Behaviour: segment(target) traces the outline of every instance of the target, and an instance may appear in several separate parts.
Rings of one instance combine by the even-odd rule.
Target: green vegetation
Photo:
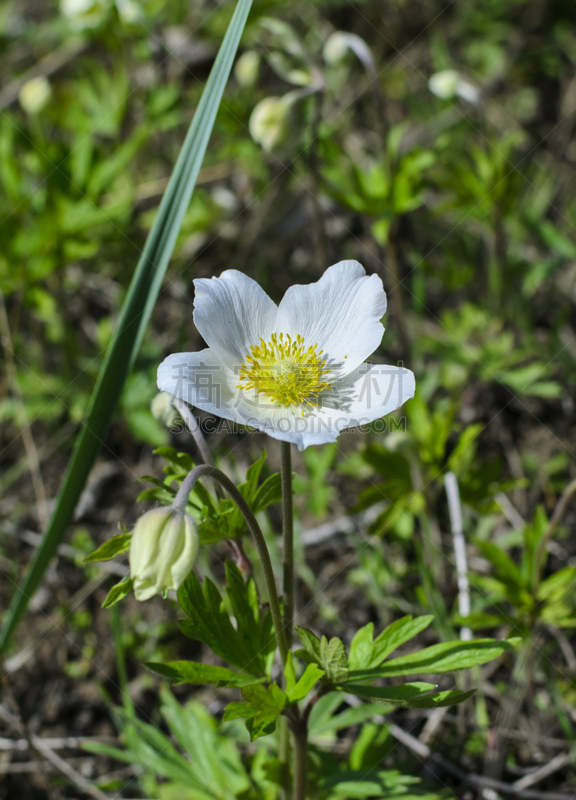
[[[333,0],[223,3],[175,0],[8,0],[0,10],[0,55],[5,75],[0,92],[0,437],[2,687],[8,738],[88,736],[90,790],[124,798],[275,800],[288,784],[283,721],[306,715],[309,798],[435,798],[511,785],[552,761],[557,768],[524,786],[571,796],[576,788],[572,762],[576,668],[575,424],[576,356],[576,146],[574,142],[576,41],[571,4],[541,0],[454,4]],[[257,280],[275,301],[294,283],[309,283],[340,259],[355,259],[382,278],[388,297],[386,334],[373,360],[404,364],[416,374],[417,394],[400,411],[324,446],[293,454],[297,574],[295,648],[281,670],[261,565],[239,508],[207,479],[196,484],[186,503],[202,544],[196,571],[168,601],[135,602],[126,558],[134,521],[148,508],[170,504],[199,455],[178,414],[152,411],[158,365],[167,354],[204,347],[192,321],[193,280],[237,268]],[[200,412],[211,453],[259,519],[277,576],[282,575],[280,450],[276,442],[248,429],[233,429]],[[47,769],[18,770],[18,762],[37,755],[14,750],[0,798],[79,797],[83,785],[49,760]],[[447,472],[456,478],[467,562],[456,561],[458,522],[445,494]]]

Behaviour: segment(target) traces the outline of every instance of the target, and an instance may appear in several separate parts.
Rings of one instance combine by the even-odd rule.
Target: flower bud
[[[436,73],[429,78],[428,85],[430,91],[438,97],[442,99],[450,99],[459,96],[473,104],[478,103],[480,99],[480,93],[479,89],[463,77],[458,71],[452,69],[448,69]]]
[[[62,15],[68,19],[72,27],[76,30],[81,30],[96,27],[101,23],[111,6],[111,0],[60,0],[60,10]]]
[[[172,395],[167,392],[159,392],[153,399],[151,403],[151,412],[155,419],[164,424],[166,427],[171,428],[178,417],[178,413],[172,404]]]
[[[271,150],[286,138],[289,131],[288,122],[290,107],[293,101],[287,97],[268,97],[259,102],[254,109],[249,120],[249,130],[252,138],[266,150]]]
[[[349,45],[348,34],[340,31],[337,31],[330,35],[324,45],[323,52],[324,59],[328,64],[333,65],[338,63],[344,59],[349,49]]]
[[[237,81],[242,88],[250,88],[256,83],[258,76],[260,58],[257,52],[253,51],[247,51],[238,58],[235,66],[234,73]]]
[[[39,113],[45,106],[50,98],[51,94],[51,87],[49,82],[45,76],[38,76],[27,81],[22,87],[19,94],[19,102],[24,111],[32,115]]]
[[[146,513],[137,522],[132,535],[129,557],[131,576],[134,582],[134,593],[137,600],[143,601],[169,589],[177,590],[191,571],[197,553],[199,541],[195,524],[191,517],[182,512],[169,508],[159,508]]]

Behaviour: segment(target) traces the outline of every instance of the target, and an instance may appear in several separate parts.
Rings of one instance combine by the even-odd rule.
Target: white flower
[[[414,373],[404,368],[363,363],[380,344],[384,330],[380,320],[386,310],[386,298],[381,279],[376,275],[368,276],[357,261],[342,261],[328,269],[317,283],[291,286],[278,307],[256,282],[237,270],[227,270],[218,278],[195,280],[194,322],[209,347],[199,352],[172,354],[158,368],[158,388],[190,404],[241,425],[254,427],[277,439],[294,443],[301,451],[310,445],[334,442],[343,429],[369,423],[397,409],[415,393]]]
[[[136,600],[143,601],[170,589],[177,590],[191,571],[197,553],[199,541],[195,524],[191,517],[184,513],[170,508],[159,508],[146,513],[137,521],[131,538],[129,555],[130,569]]]
[[[428,82],[428,86],[431,92],[441,99],[450,99],[459,96],[472,104],[478,103],[481,96],[480,90],[464,77],[456,70],[449,69],[438,72],[432,75]]]

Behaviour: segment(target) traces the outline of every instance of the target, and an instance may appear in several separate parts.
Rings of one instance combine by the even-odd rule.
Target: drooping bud
[[[161,422],[168,428],[172,427],[178,417],[178,413],[172,404],[172,395],[167,392],[159,392],[153,399],[151,403],[151,412],[155,419]]]
[[[168,508],[159,508],[146,513],[137,522],[132,535],[129,555],[130,569],[136,600],[143,601],[170,589],[177,590],[191,571],[198,550],[199,540],[195,524],[191,517],[181,511]]]
[[[27,81],[22,87],[19,94],[19,102],[24,111],[31,115],[38,114],[46,105],[50,98],[52,92],[50,84],[48,80],[45,76],[38,76]]]
[[[258,75],[260,58],[257,52],[250,50],[242,54],[237,61],[235,66],[234,73],[237,81],[242,88],[249,88],[255,85]]]
[[[288,121],[290,110],[293,100],[289,93],[283,97],[272,96],[264,99],[255,106],[249,121],[249,130],[252,138],[266,150],[271,150],[287,138],[289,131]]]
[[[77,30],[81,30],[96,27],[102,22],[112,5],[111,0],[60,0],[60,9],[62,16],[68,19],[72,27]]]
[[[436,73],[431,76],[428,82],[428,86],[431,92],[441,99],[451,99],[457,96],[461,97],[470,103],[474,104],[478,103],[481,97],[480,90],[464,77],[457,71],[452,69],[448,69]]]

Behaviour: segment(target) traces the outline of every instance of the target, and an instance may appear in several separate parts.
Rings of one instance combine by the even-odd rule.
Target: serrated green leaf
[[[329,642],[324,635],[320,641],[309,629],[298,627],[296,631],[306,649],[304,657],[309,663],[315,662],[324,670],[326,680],[334,685],[346,680],[348,676],[347,659],[345,647],[342,641],[335,636]],[[300,656],[300,650],[295,654]]]
[[[115,556],[123,554],[129,551],[132,533],[127,534],[123,533],[113,537],[104,543],[94,551],[85,557],[85,563],[91,563],[111,560]]]
[[[228,687],[240,687],[254,681],[253,677],[246,676],[224,667],[216,666],[190,661],[173,661],[166,664],[154,662],[145,662],[144,665],[155,672],[170,679],[177,685],[188,683],[200,685],[211,684]]]
[[[297,702],[305,697],[309,692],[317,681],[325,675],[324,670],[319,668],[316,664],[308,664],[303,674],[295,685],[287,693],[288,698],[290,703]]]
[[[111,607],[124,598],[132,589],[133,585],[133,581],[129,574],[124,579],[112,587],[108,593],[102,605],[103,610],[104,609]]]
[[[233,562],[226,560],[226,590],[236,622],[238,635],[246,642],[248,642],[252,654],[265,660],[267,672],[271,666],[271,660],[269,656],[273,657],[276,646],[276,642],[269,610],[261,614],[254,578],[250,577],[245,581],[237,566]]]
[[[286,694],[274,682],[267,688],[258,684],[243,687],[241,691],[243,697],[251,709],[258,712],[248,718],[246,724],[252,741],[274,731],[277,717],[281,714],[288,702]]]
[[[258,678],[263,677],[267,674],[269,655],[275,647],[269,621],[265,615],[260,632],[261,645],[258,649],[254,648],[251,640],[244,635],[249,623],[244,620],[241,625],[241,633],[235,629],[224,607],[223,600],[217,588],[210,579],[205,578],[203,591],[195,574],[191,572],[178,591],[178,599],[187,619],[179,620],[179,625],[183,633],[191,638],[203,642],[225,661],[243,672]],[[239,602],[241,589],[234,578],[234,583],[236,587],[235,602]]]
[[[185,476],[194,468],[195,464],[190,454],[176,450],[173,446],[162,446],[155,449],[154,453],[165,459],[172,468],[171,472]],[[164,472],[171,468],[165,466]]]
[[[507,640],[482,639],[463,642],[446,642],[432,646],[406,656],[400,657],[386,662],[380,666],[373,669],[350,671],[349,681],[357,681],[369,678],[386,677],[419,674],[438,674],[465,669],[486,663],[498,657],[507,652],[512,652],[521,639],[516,638]]]
[[[319,663],[320,655],[320,641],[314,633],[302,627],[297,627],[296,630],[297,634],[309,655]]]

